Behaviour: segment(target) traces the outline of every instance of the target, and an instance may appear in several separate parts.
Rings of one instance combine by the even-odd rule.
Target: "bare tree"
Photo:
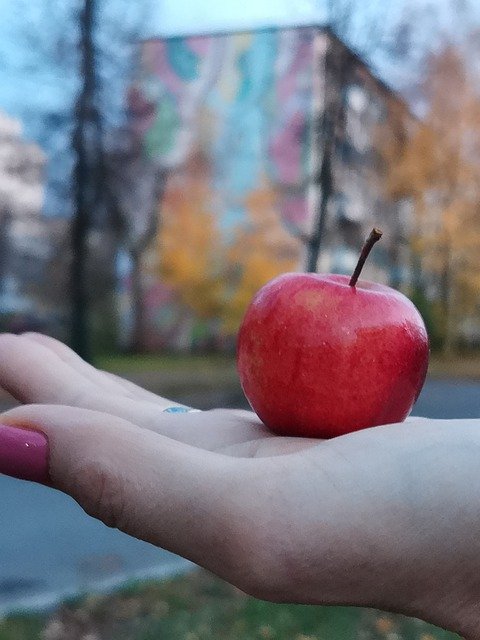
[[[49,70],[62,84],[65,100],[40,115],[43,124],[38,129],[38,141],[49,153],[48,191],[50,195],[48,212],[70,218],[70,242],[63,248],[69,256],[68,280],[67,285],[70,309],[70,343],[82,356],[90,358],[95,320],[104,315],[106,299],[113,290],[116,248],[111,241],[113,236],[108,213],[109,205],[108,178],[105,157],[106,138],[116,131],[120,137],[125,131],[118,125],[126,120],[125,92],[132,80],[141,33],[148,21],[149,12],[153,4],[151,0],[144,0],[139,4],[124,0],[52,0],[48,3],[40,3],[35,12],[29,11],[30,0],[18,0],[18,10],[29,17],[19,35],[24,42],[25,51],[32,52],[26,63],[30,72],[38,66]],[[129,180],[130,190],[136,190],[135,181]],[[99,246],[103,255],[97,255]],[[97,277],[91,277],[95,268]],[[99,239],[103,234],[103,244]]]
[[[166,170],[161,168],[146,156],[141,141],[130,127],[126,127],[122,130],[116,130],[112,141],[107,144],[109,150],[106,159],[107,185],[109,214],[119,243],[128,253],[131,263],[131,292],[133,327],[128,342],[128,349],[133,352],[141,352],[144,348],[145,324],[144,301],[144,290],[142,278],[142,258],[146,249],[156,233],[158,224],[158,205],[163,192],[166,176]]]
[[[12,220],[12,216],[10,208],[7,206],[2,206],[0,213],[0,295],[5,294],[5,276],[6,276],[9,259],[10,247],[10,228]]]
[[[91,358],[89,339],[88,322],[89,300],[87,270],[88,247],[87,242],[91,221],[91,213],[95,198],[95,165],[97,161],[94,156],[95,150],[99,137],[99,117],[97,103],[97,74],[94,35],[96,19],[96,0],[84,0],[79,16],[80,33],[79,44],[80,57],[79,61],[81,85],[75,109],[75,120],[72,147],[75,157],[73,180],[74,213],[71,228],[71,236],[72,256],[70,280],[71,304],[71,344],[80,356],[87,360]]]
[[[180,103],[180,124],[174,132],[177,142],[171,154],[152,156],[147,154],[140,131],[143,117],[149,118],[156,108],[133,84],[129,93],[130,107],[126,123],[123,127],[110,129],[104,137],[106,191],[108,212],[115,231],[119,246],[126,251],[130,259],[130,316],[132,320],[132,330],[126,341],[128,351],[141,352],[145,347],[146,319],[142,262],[145,251],[156,234],[161,215],[161,200],[169,174],[186,160],[195,147],[198,129],[195,123],[198,116],[198,108],[214,82],[222,65],[225,43],[225,37],[216,38],[201,64],[197,80],[189,86]]]
[[[328,5],[327,28],[319,33],[314,50],[314,76],[313,97],[314,109],[312,127],[312,148],[309,199],[313,217],[310,235],[301,237],[306,245],[306,271],[316,271],[326,228],[328,212],[337,189],[335,181],[335,169],[336,155],[342,133],[342,121],[345,116],[344,91],[356,57],[360,57],[368,64],[372,64],[372,59],[380,51],[387,55],[404,58],[410,52],[411,24],[408,16],[400,17],[388,30],[385,25],[384,4],[377,2],[366,6],[354,0],[330,0]],[[350,51],[339,45],[339,40],[345,43]]]

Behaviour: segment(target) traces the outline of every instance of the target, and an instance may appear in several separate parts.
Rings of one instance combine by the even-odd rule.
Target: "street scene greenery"
[[[216,354],[204,355],[158,355],[150,354],[133,356],[120,355],[104,356],[98,357],[95,364],[102,369],[117,373],[122,376],[140,379],[143,374],[153,374],[151,384],[156,388],[160,393],[160,387],[167,387],[170,383],[174,385],[177,379],[185,380],[185,376],[190,376],[198,382],[200,373],[206,385],[238,384],[235,357],[231,355]],[[429,377],[447,377],[480,380],[480,354],[470,351],[445,356],[441,353],[433,352],[430,357],[429,372]]]
[[[113,595],[91,595],[64,604],[52,613],[43,615],[13,616],[0,622],[0,640],[65,640],[201,640],[330,640],[334,639],[391,640],[459,640],[457,636],[417,620],[367,609],[274,604],[254,599],[205,572],[198,570],[188,575],[175,578],[162,583],[132,584]]]

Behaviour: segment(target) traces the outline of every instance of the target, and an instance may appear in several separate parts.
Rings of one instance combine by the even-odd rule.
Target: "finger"
[[[239,485],[238,460],[220,455],[201,451],[139,428],[125,420],[78,408],[46,405],[28,405],[5,413],[0,418],[0,472],[48,484],[72,496],[89,514],[110,526],[179,554],[220,574],[233,562],[229,551],[223,552],[235,516],[229,506]],[[25,450],[31,458],[25,459]]]
[[[240,417],[234,412],[220,412],[213,416],[200,413],[170,416],[162,412],[162,406],[158,403],[141,401],[106,391],[80,374],[43,345],[14,335],[5,334],[0,336],[0,384],[22,403],[63,404],[103,412],[128,420],[142,427],[195,446],[210,450],[219,450],[224,447],[271,435],[253,414],[249,414],[249,418]],[[235,455],[242,455],[244,450],[239,449]]]
[[[61,360],[50,350],[41,345],[12,334],[0,334],[0,385],[21,402],[26,402],[74,404],[95,387],[83,376],[76,372],[67,364]]]
[[[137,411],[133,394],[126,395],[124,389],[109,377],[101,374],[97,376],[90,370],[90,366],[59,342],[52,351],[53,340],[45,336],[27,337],[3,333],[0,337],[0,385],[8,391],[20,402],[31,403],[65,404],[103,411],[112,411],[116,414],[123,415],[121,407],[123,398],[130,400],[126,404],[128,411],[126,417],[136,417]],[[148,401],[150,412],[157,416],[159,411],[178,403],[149,394]]]
[[[166,406],[176,406],[178,403],[173,402],[144,389],[135,384],[109,372],[99,370],[85,361],[80,357],[71,349],[59,341],[46,335],[33,332],[25,332],[21,337],[40,345],[48,349],[74,370],[92,383],[112,393],[124,395],[133,399],[146,400],[157,403],[163,408]]]
[[[44,403],[77,406],[106,412],[117,405],[124,396],[112,382],[102,384],[100,379],[94,380],[92,376],[84,375],[88,365],[73,367],[69,364],[77,358],[82,362],[73,352],[69,353],[58,345],[52,350],[52,341],[45,336],[31,337],[2,334],[0,338],[0,384],[22,403]],[[134,405],[129,397],[129,414],[133,415]]]

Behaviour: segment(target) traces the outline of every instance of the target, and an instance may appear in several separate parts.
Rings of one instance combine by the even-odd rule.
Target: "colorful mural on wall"
[[[231,344],[247,302],[268,279],[287,270],[304,268],[306,239],[311,235],[320,192],[312,179],[319,167],[321,153],[313,148],[312,121],[322,117],[326,87],[326,51],[342,60],[346,71],[334,79],[328,90],[341,97],[336,109],[336,136],[331,158],[333,187],[319,268],[343,273],[353,270],[362,240],[373,224],[383,226],[386,240],[366,267],[367,278],[388,282],[408,263],[408,236],[394,206],[387,200],[382,184],[385,176],[375,147],[379,124],[392,127],[395,111],[403,115],[407,107],[332,32],[316,27],[297,27],[219,35],[151,40],[143,43],[139,76],[129,95],[133,124],[148,156],[159,169],[165,182],[158,211],[161,222],[159,236],[149,257],[148,330],[147,348],[184,347]]]
[[[157,165],[167,169],[164,196],[158,208],[163,223],[154,252],[159,259],[162,283],[152,277],[148,300],[150,320],[148,347],[169,345],[175,347],[228,339],[234,334],[247,300],[262,283],[286,269],[301,267],[302,245],[296,238],[307,218],[307,189],[309,162],[309,126],[311,107],[312,41],[318,29],[308,28],[267,30],[237,34],[151,40],[143,44],[139,77],[130,95],[134,126],[143,139],[146,151]],[[205,306],[207,295],[224,283],[209,314],[188,295],[182,295],[181,283],[189,290],[186,282],[194,283]],[[204,262],[209,251],[212,259],[208,269]],[[246,241],[250,248],[255,244],[257,255],[247,251]],[[201,242],[195,228],[206,236]],[[165,264],[167,256],[178,265]]]
[[[242,34],[196,37],[149,41],[144,44],[140,77],[138,86],[146,101],[155,105],[154,113],[140,124],[148,152],[158,163],[177,171],[195,149],[201,149],[212,168],[212,183],[216,193],[215,208],[226,228],[244,217],[243,202],[264,176],[287,196],[280,202],[282,216],[287,225],[301,223],[305,215],[304,187],[307,176],[309,159],[308,132],[311,107],[312,39],[319,30],[312,28],[269,30]]]

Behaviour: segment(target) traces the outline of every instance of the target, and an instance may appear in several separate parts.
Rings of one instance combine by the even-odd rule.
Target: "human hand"
[[[28,334],[23,336],[0,335],[0,384],[21,402],[34,404],[13,409],[0,417],[0,423],[18,428],[0,427],[0,471],[47,483],[73,496],[91,514],[108,524],[188,558],[257,597],[278,601],[372,606],[420,617],[473,639],[479,639],[480,565],[480,524],[478,452],[480,441],[478,421],[436,421],[412,419],[403,424],[377,427],[327,441],[275,437],[251,413],[223,410],[184,414],[161,413],[171,402],[87,365],[63,345],[44,336]],[[37,454],[34,466],[25,454],[25,443]]]

